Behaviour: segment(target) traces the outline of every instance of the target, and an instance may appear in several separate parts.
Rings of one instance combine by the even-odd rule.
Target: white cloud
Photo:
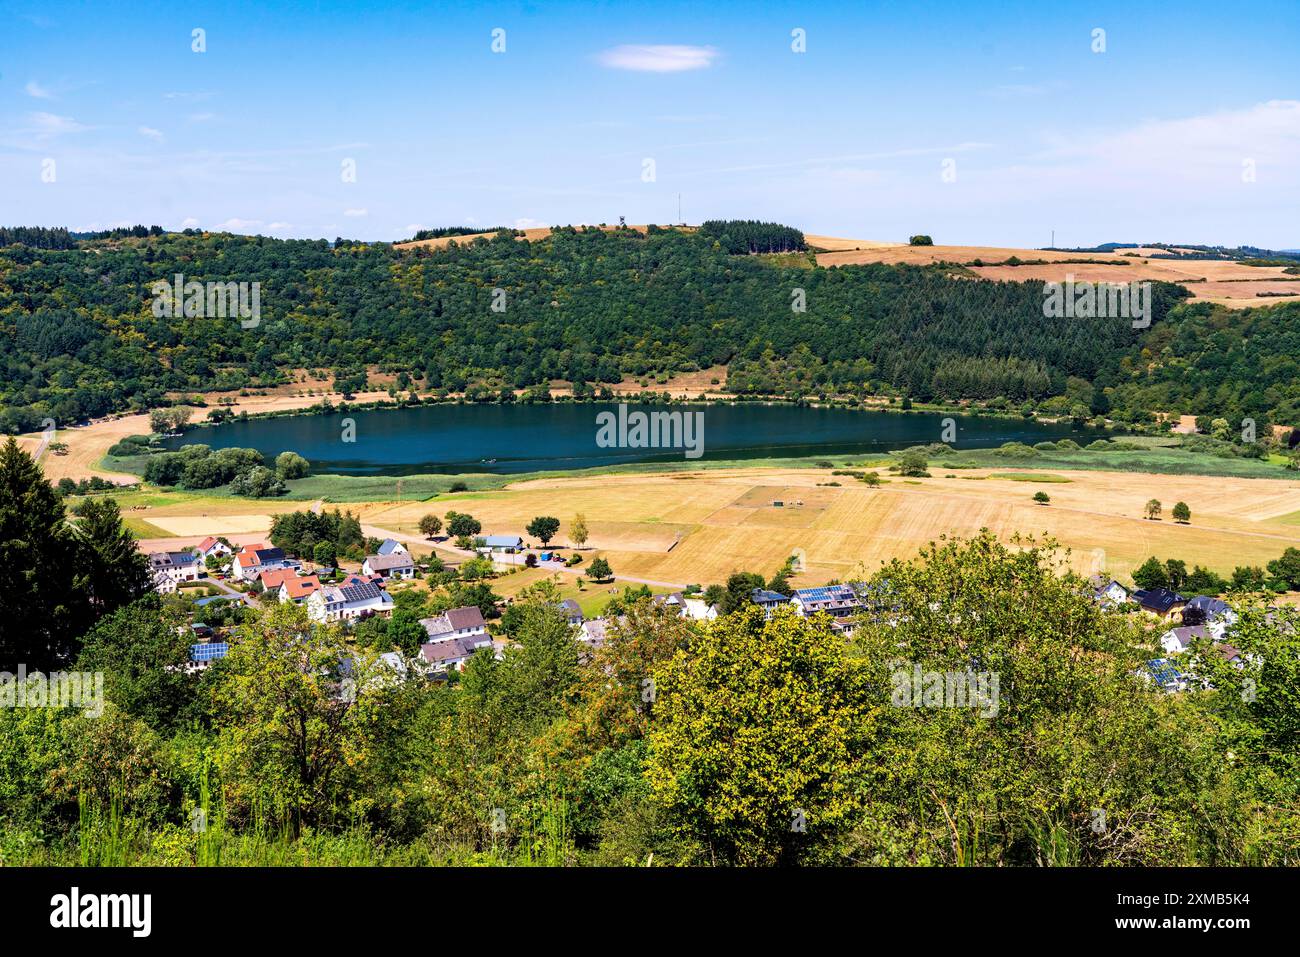
[[[139,134],[149,139],[159,142],[163,141],[165,135],[159,130],[145,126],[140,126],[138,129]]]
[[[193,217],[186,217],[180,224],[180,229],[195,228],[199,226],[199,220]]]
[[[48,90],[42,87],[34,80],[29,80],[25,87],[25,92],[30,96],[34,98],[45,99],[55,99],[54,95]]]
[[[270,231],[279,231],[288,230],[293,228],[291,224],[277,221],[268,224],[266,228]]]
[[[213,227],[215,230],[224,231],[239,232],[260,226],[262,225],[262,221],[237,218],[231,218]]]
[[[1084,131],[1054,138],[1044,158],[1086,162],[1103,167],[1175,172],[1188,176],[1195,172],[1236,168],[1246,158],[1293,168],[1300,153],[1300,100],[1272,100],[1249,107],[1177,119],[1147,121],[1123,132],[1091,135]]]
[[[597,57],[598,62],[609,68],[644,72],[678,72],[709,68],[721,52],[711,46],[673,45],[621,45],[601,52]]]
[[[34,112],[28,115],[38,135],[49,136],[79,132],[90,128],[71,118],[45,112]]]
[[[512,228],[519,229],[543,228],[549,225],[540,220],[524,217],[513,220]]]
[[[368,209],[364,208],[349,208],[344,211],[344,216],[351,218],[362,218],[368,216]]]

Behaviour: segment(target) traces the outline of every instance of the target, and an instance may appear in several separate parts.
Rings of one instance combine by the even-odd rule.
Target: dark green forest
[[[456,393],[473,386],[525,388],[561,379],[587,386],[727,365],[726,387],[741,394],[803,397],[889,395],[917,399],[1002,399],[1024,409],[1143,422],[1160,410],[1290,424],[1300,418],[1300,306],[1283,304],[1237,312],[1186,302],[1184,288],[1156,283],[1152,328],[1134,331],[1126,320],[1044,319],[1042,284],[972,280],[949,268],[872,265],[820,269],[784,256],[746,255],[755,248],[800,248],[803,234],[774,224],[725,223],[719,236],[650,227],[649,231],[558,228],[545,240],[477,239],[442,250],[198,233],[164,234],[142,227],[79,240],[63,230],[0,231],[0,332],[0,431],[33,431],[48,417],[63,425],[112,412],[166,405],[177,395],[278,385],[300,369],[331,370],[341,388],[360,389],[370,366],[399,374],[399,386]],[[230,318],[154,315],[152,285],[179,275],[187,281],[260,283],[261,320],[251,329]]]

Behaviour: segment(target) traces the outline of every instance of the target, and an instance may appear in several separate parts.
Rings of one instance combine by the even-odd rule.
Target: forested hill
[[[115,410],[165,404],[166,394],[276,384],[292,369],[333,369],[340,383],[359,389],[367,365],[399,372],[421,389],[528,387],[557,377],[591,386],[635,376],[728,365],[727,387],[736,392],[794,395],[883,393],[918,398],[1005,398],[1009,403],[1139,418],[1155,409],[1289,421],[1300,417],[1300,312],[1293,304],[1236,312],[1182,303],[1182,288],[1157,284],[1153,328],[1134,331],[1126,320],[1044,319],[1042,284],[979,281],[935,267],[856,266],[819,269],[804,254],[748,255],[754,237],[721,237],[652,228],[647,232],[560,229],[533,243],[503,235],[435,251],[213,234],[116,235],[74,242],[70,249],[10,245],[0,250],[0,430],[35,429],[47,415],[63,424]],[[248,329],[235,318],[154,316],[152,285],[179,275],[185,280],[260,283],[260,322]],[[803,235],[791,230],[781,248],[801,246]]]

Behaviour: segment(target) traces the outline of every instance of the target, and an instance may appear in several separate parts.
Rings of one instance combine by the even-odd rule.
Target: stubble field
[[[1294,517],[1300,509],[1300,485],[1289,481],[1077,471],[1052,472],[1066,482],[1024,482],[1011,477],[1036,474],[986,470],[933,470],[931,479],[893,479],[876,489],[826,470],[735,469],[683,474],[546,479],[518,483],[504,490],[438,498],[428,503],[359,505],[368,525],[410,533],[425,512],[468,511],[482,522],[484,534],[526,534],[525,526],[535,515],[554,515],[564,523],[553,544],[568,545],[567,526],[576,513],[583,513],[590,530],[586,558],[603,553],[618,574],[681,584],[719,582],[735,570],[751,570],[770,575],[792,554],[802,554],[806,570],[795,579],[799,584],[814,584],[872,571],[893,557],[907,558],[943,535],[971,536],[986,527],[1008,542],[1018,534],[1049,535],[1071,550],[1070,565],[1082,573],[1101,571],[1123,577],[1150,555],[1182,559],[1228,575],[1236,565],[1263,565],[1300,540]],[[1193,513],[1190,525],[1176,524],[1168,514],[1177,501],[1186,501]],[[1144,520],[1143,506],[1152,497],[1163,501],[1164,520]],[[1031,497],[1038,490],[1048,491],[1052,503],[1039,506]]]

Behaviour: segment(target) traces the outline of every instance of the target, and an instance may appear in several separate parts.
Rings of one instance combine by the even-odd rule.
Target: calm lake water
[[[573,469],[625,463],[684,460],[683,449],[608,447],[598,445],[598,413],[618,413],[614,403],[551,405],[436,405],[397,409],[259,419],[197,429],[166,443],[170,448],[200,442],[216,448],[247,447],[261,451],[269,460],[282,451],[293,450],[308,458],[316,472],[362,475],[483,472],[505,473]],[[943,416],[758,405],[647,406],[628,404],[629,422],[634,412],[702,414],[703,460],[878,453],[914,444],[940,441]],[[1070,436],[1083,444],[1103,434],[1066,423],[1047,425],[1016,418],[957,416],[956,448],[990,448],[1013,440],[1031,443]],[[344,442],[345,418],[355,421],[355,441]]]

